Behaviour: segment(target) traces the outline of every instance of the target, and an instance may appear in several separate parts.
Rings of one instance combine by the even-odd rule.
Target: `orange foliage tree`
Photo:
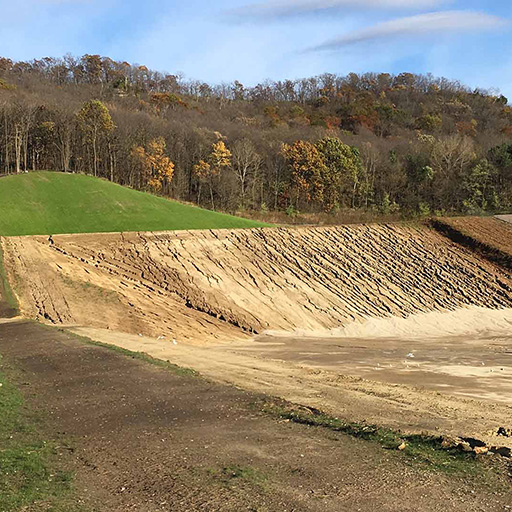
[[[175,166],[168,156],[165,155],[166,143],[162,136],[150,141],[147,146],[147,150],[144,146],[135,146],[132,150],[132,155],[137,162],[141,165],[144,176],[144,180],[151,189],[156,192],[161,191],[164,181],[170,182],[174,172]]]
[[[290,167],[293,183],[296,188],[297,193],[296,198],[297,206],[301,193],[305,194],[308,204],[312,201],[321,202],[323,201],[324,188],[323,177],[327,170],[322,155],[316,146],[309,142],[300,140],[291,145],[283,144],[281,148],[281,152]]]

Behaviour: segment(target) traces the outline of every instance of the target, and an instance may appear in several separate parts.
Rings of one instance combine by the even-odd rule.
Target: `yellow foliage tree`
[[[221,173],[222,170],[231,166],[232,157],[231,153],[222,140],[220,140],[212,145],[212,150],[207,160],[201,160],[193,168],[194,173],[199,179],[199,193],[198,202],[200,202],[201,192],[201,186],[202,182],[208,182],[209,184],[212,209],[215,209],[213,193],[213,178]]]
[[[142,146],[135,146],[132,151],[132,156],[141,164],[144,175],[144,180],[151,189],[156,192],[160,191],[165,180],[170,181],[173,176],[175,166],[168,156],[165,155],[166,143],[162,136],[150,141],[147,146],[147,149]]]
[[[219,141],[213,144],[212,151],[209,158],[209,162],[213,175],[218,175],[225,168],[230,167],[232,158],[232,154],[221,139]]]

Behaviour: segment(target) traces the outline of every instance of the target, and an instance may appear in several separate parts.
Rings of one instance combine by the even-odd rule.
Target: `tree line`
[[[334,212],[344,209],[361,209],[387,213],[419,214],[460,212],[469,213],[504,210],[512,207],[512,110],[506,98],[491,91],[472,90],[459,83],[429,75],[351,74],[344,76],[329,74],[311,78],[261,83],[249,88],[238,82],[213,85],[94,55],[76,58],[69,55],[61,59],[48,58],[18,63],[0,56],[0,171],[6,174],[34,170],[50,170],[87,173],[139,189],[232,212],[243,210],[301,212]]]

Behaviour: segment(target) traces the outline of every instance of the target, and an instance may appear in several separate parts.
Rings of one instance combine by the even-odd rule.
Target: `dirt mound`
[[[291,336],[305,338],[338,338],[373,339],[422,340],[432,338],[441,338],[466,337],[470,338],[495,337],[509,337],[512,330],[512,308],[495,310],[481,307],[472,306],[454,311],[436,311],[412,315],[406,318],[393,317],[387,318],[370,318],[362,322],[353,322],[345,326],[321,331],[304,331],[298,330],[294,332],[266,331],[266,335],[274,337],[287,337]]]
[[[510,273],[462,248],[430,228],[388,225],[322,228],[231,230],[212,231],[55,236],[51,242],[45,237],[20,237],[3,239],[6,261],[24,314],[62,324],[78,324],[197,342],[240,339],[267,330],[326,330],[371,318],[395,316],[403,318],[416,313],[447,310],[470,306],[493,308],[512,307],[512,282]]]

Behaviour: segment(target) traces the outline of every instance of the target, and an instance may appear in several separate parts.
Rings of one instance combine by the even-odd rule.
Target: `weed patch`
[[[405,434],[389,429],[373,425],[347,422],[312,408],[299,406],[280,401],[265,401],[257,406],[266,414],[300,424],[325,428],[348,435],[355,438],[378,443],[386,449],[399,451],[404,456],[423,465],[427,469],[451,474],[460,473],[476,475],[483,469],[478,463],[477,456],[473,453],[464,452],[456,448],[446,448],[442,446],[443,438],[434,436]]]

